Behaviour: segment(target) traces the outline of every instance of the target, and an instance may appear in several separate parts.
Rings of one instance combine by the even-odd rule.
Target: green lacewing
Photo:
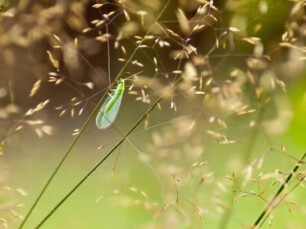
[[[103,129],[107,128],[113,123],[116,118],[117,114],[118,114],[122,99],[125,87],[125,81],[121,80],[118,84],[116,89],[112,92],[101,107],[96,117],[96,124],[99,129]]]

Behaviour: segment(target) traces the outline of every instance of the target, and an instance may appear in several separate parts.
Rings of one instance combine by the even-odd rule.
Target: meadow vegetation
[[[305,38],[306,34],[305,13],[305,0],[274,1],[270,0],[223,0],[219,1],[193,0],[38,0],[0,0],[0,106],[1,198],[0,227],[7,228],[239,228],[305,228],[306,206],[305,189],[306,103]]]

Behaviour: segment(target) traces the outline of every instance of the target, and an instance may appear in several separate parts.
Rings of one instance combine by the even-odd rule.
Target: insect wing
[[[104,111],[106,107],[112,98],[111,97],[110,95],[105,101],[98,112],[97,116],[96,117],[96,126],[100,129],[107,128],[102,126],[104,114]]]
[[[109,111],[108,113],[103,115],[101,125],[101,129],[104,129],[108,127],[113,123],[116,118],[120,108],[123,95],[122,93],[117,100],[113,105]]]

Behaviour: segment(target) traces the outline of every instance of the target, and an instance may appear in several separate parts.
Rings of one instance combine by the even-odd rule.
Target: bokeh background
[[[1,146],[0,172],[1,184],[0,227],[17,229],[37,196],[109,85],[109,75],[113,80],[146,32],[151,29],[143,48],[138,51],[120,79],[140,72],[139,78],[125,81],[131,90],[126,89],[118,116],[113,126],[103,130],[98,130],[93,119],[89,124],[47,191],[23,228],[34,228],[62,197],[110,150],[147,110],[161,94],[166,97],[124,142],[54,214],[41,228],[250,228],[304,153],[306,132],[305,24],[304,1],[242,0],[213,1],[195,0],[172,0],[156,24],[155,19],[167,2],[162,0],[142,1],[126,1],[0,0],[0,128]],[[281,194],[284,199],[273,211],[261,228],[306,228],[305,171],[304,163]],[[179,84],[172,84],[181,77]]]

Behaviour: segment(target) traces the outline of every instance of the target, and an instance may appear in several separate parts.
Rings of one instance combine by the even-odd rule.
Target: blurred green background
[[[201,95],[193,97],[179,88],[174,100],[178,111],[170,110],[171,102],[167,99],[160,104],[162,109],[155,109],[150,115],[149,128],[145,129],[143,123],[128,137],[141,154],[126,141],[106,161],[53,215],[41,228],[123,228],[250,228],[305,151],[306,128],[305,31],[303,1],[241,0],[211,2],[218,10],[211,9],[211,14],[219,20],[207,19],[204,30],[191,36],[191,44],[197,48],[199,59],[204,60],[210,49],[215,48],[208,58],[213,74],[213,85],[225,90],[234,77],[230,76],[235,70],[247,83],[238,84],[239,98],[256,112],[245,115],[237,115],[226,106],[235,105],[234,92],[223,106]],[[121,6],[118,1],[24,1],[2,1],[0,36],[0,81],[3,94],[0,98],[0,115],[3,152],[0,163],[1,173],[1,198],[0,227],[17,228],[49,177],[74,139],[71,135],[76,128],[80,129],[99,98],[95,98],[86,107],[82,116],[71,117],[71,99],[82,94],[87,98],[107,85],[107,44],[96,41],[95,36],[107,33],[104,29],[84,34],[82,30],[87,27],[93,27],[91,21],[113,10],[120,15],[110,24],[109,31],[111,35],[111,76],[113,80],[123,64],[116,59],[124,57],[121,50],[113,48],[119,36],[123,36],[121,43],[130,55],[135,46],[135,35],[143,36],[148,26],[141,27],[140,10],[148,12],[144,22],[149,24],[165,4],[165,1],[124,1]],[[114,127],[101,131],[91,122],[24,227],[33,229],[52,208],[122,137],[116,129],[124,133],[139,119],[152,104],[142,103],[126,92]],[[273,220],[270,227],[267,219],[262,228],[306,229],[305,217],[306,213],[305,180],[273,211]],[[144,63],[143,74],[151,77],[154,73],[153,55],[159,55],[159,61],[169,73],[170,79],[161,78],[164,85],[175,80],[170,71],[177,70],[178,62],[170,57],[180,46],[174,41],[170,47],[142,50],[134,57]],[[208,7],[208,1],[173,0],[159,21],[161,25],[178,33],[183,33],[176,8],[181,8],[188,20],[194,17],[199,6]],[[32,120],[43,120],[44,124],[52,127],[52,135],[38,138],[33,127],[26,125],[19,131],[14,130],[26,119],[24,113],[46,99],[50,99],[48,106],[37,114],[31,116]],[[50,63],[46,50],[51,50],[54,58],[58,59],[61,67],[57,69],[69,83],[56,85],[48,82],[48,72],[56,72],[54,64]],[[252,69],[248,63],[255,52],[271,57],[264,68]],[[216,39],[229,27],[235,27],[241,31],[229,35],[216,47]],[[235,144],[220,144],[210,132],[223,134],[234,140]],[[129,25],[127,34],[119,35],[126,25],[123,9],[128,12],[137,25]],[[235,173],[244,192],[234,193],[235,187],[228,177]],[[32,86],[39,78],[42,84],[35,96],[28,98]],[[186,62],[195,64],[196,60],[183,59],[180,68],[187,75]],[[195,67],[199,74],[206,74],[208,63]],[[276,89],[270,89],[265,80],[276,79]],[[244,41],[255,37],[261,38],[257,46]],[[282,194],[287,192],[299,182],[295,177]],[[160,40],[173,41],[163,34],[152,31]],[[213,90],[204,77],[205,93],[210,94]],[[260,183],[260,187],[253,181],[260,176],[271,176]],[[53,48],[59,43],[54,37],[54,33],[61,38],[62,49]],[[94,90],[90,90],[81,83],[94,82]],[[78,38],[78,53],[73,49],[74,38]],[[99,3],[105,4],[99,11],[91,6]],[[259,190],[266,190],[262,198],[254,195]],[[151,88],[152,102],[159,94]],[[136,65],[126,70],[133,73],[139,70]],[[68,107],[65,115],[58,117],[64,107]],[[18,111],[10,111],[12,103],[18,107]],[[258,89],[263,89],[262,97],[257,98]],[[265,98],[271,98],[270,102],[265,105]],[[250,75],[253,75],[255,83],[251,83]],[[299,171],[306,171],[303,164]],[[222,126],[222,121],[226,122],[227,127]],[[241,194],[247,195],[235,200]],[[212,117],[216,118],[214,122],[209,121]],[[285,44],[295,44],[292,48]],[[259,167],[260,159],[264,163]],[[191,86],[198,85],[194,81]],[[230,216],[226,222],[228,212]]]

